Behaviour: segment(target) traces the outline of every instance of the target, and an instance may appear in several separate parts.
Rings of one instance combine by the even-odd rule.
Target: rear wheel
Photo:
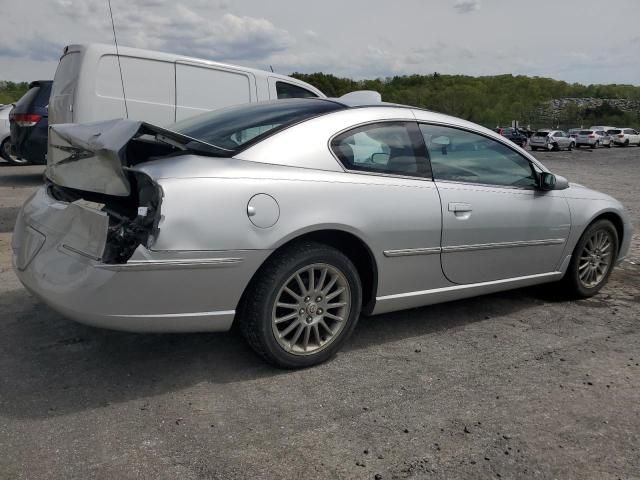
[[[23,165],[27,163],[27,161],[19,158],[15,156],[11,155],[10,148],[10,138],[6,138],[0,145],[0,156],[8,162],[17,165]]]
[[[532,151],[536,151],[539,149],[537,147],[533,147],[532,145],[531,149]]]
[[[595,295],[605,284],[613,268],[618,252],[618,238],[617,231],[611,221],[602,219],[589,226],[580,239],[572,255],[571,261],[564,278],[563,282],[568,294],[573,297],[584,298]]]
[[[354,329],[360,313],[362,293],[358,273],[352,262],[338,250],[315,242],[304,242],[292,246],[274,255],[257,275],[245,293],[240,310],[240,330],[252,348],[268,362],[283,368],[300,368],[312,366],[327,360],[338,351]]]

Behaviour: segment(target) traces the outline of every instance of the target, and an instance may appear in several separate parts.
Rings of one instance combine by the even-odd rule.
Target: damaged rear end
[[[130,168],[156,157],[174,154],[175,147],[155,141],[151,134],[157,133],[155,127],[139,122],[124,120],[114,120],[85,125],[63,124],[50,126],[45,190],[48,196],[62,205],[68,205],[62,218],[53,222],[60,225],[70,222],[69,234],[74,240],[64,244],[62,248],[70,248],[79,253],[107,264],[126,263],[140,244],[150,249],[157,235],[162,193],[160,186],[143,173]]]
[[[158,236],[163,196],[162,187],[135,166],[158,158],[183,155],[186,141],[172,133],[144,123],[124,119],[85,125],[59,124],[50,127],[48,157],[45,182],[24,204],[17,219],[12,240],[14,269],[25,287],[55,310],[79,322],[101,327],[135,331],[215,331],[229,329],[235,311],[228,308],[219,313],[215,308],[220,299],[208,292],[181,291],[178,286],[188,284],[195,268],[188,261],[174,260],[179,252],[156,252],[152,248]],[[209,282],[215,273],[200,269],[201,281]]]

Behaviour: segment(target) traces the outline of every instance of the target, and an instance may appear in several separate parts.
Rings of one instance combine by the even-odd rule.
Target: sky
[[[385,77],[394,75],[439,73],[476,75],[513,74],[548,77],[579,83],[622,83],[640,85],[640,0],[473,0],[246,0],[111,0],[119,45],[157,50],[264,69],[272,67],[278,74],[323,72],[356,79]],[[113,36],[107,0],[0,0],[0,80],[22,81],[53,78],[58,60],[65,45],[77,43],[113,43]]]

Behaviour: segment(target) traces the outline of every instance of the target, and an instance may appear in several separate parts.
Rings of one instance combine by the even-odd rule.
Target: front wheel
[[[574,149],[574,144],[572,141],[569,145],[567,150],[570,151],[572,151],[573,147]]]
[[[245,292],[240,309],[240,330],[252,348],[268,362],[283,368],[303,368],[318,364],[330,358],[338,351],[355,328],[361,310],[362,288],[358,273],[352,262],[341,252],[331,247],[315,242],[302,242],[275,254],[259,272]]]
[[[539,149],[536,147],[531,147],[532,152],[533,151],[537,151]]]
[[[618,252],[618,238],[617,231],[613,224],[608,220],[603,219],[595,222],[584,232],[573,252],[572,257],[563,281],[567,291],[572,297],[585,298],[595,295],[605,284],[614,266]]]

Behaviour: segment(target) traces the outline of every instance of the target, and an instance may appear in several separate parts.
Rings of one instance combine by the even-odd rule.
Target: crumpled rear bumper
[[[169,332],[224,331],[231,327],[239,299],[254,273],[270,252],[265,251],[185,252],[154,252],[140,247],[126,264],[103,264],[96,255],[102,247],[101,212],[58,201],[47,194],[46,187],[40,187],[24,205],[17,220],[12,243],[14,268],[20,280],[27,289],[56,311],[78,322],[104,328],[142,332]]]

